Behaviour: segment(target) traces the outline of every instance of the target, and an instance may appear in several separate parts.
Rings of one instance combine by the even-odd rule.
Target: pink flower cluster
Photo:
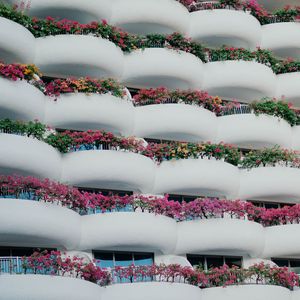
[[[46,251],[40,252],[36,251],[30,256],[22,258],[22,267],[25,274],[30,273],[36,274],[51,275],[69,276],[70,277],[80,278],[100,285],[108,285],[111,281],[111,277],[109,272],[98,267],[92,262],[84,262],[84,259],[75,256],[71,257],[66,256],[59,251]]]
[[[126,196],[111,195],[105,196],[100,193],[81,192],[76,188],[51,181],[48,179],[41,180],[33,177],[9,176],[2,175],[0,178],[0,197],[21,198],[30,199],[43,202],[55,203],[74,210],[81,214],[101,212],[103,213],[117,211],[121,211],[126,208],[132,211],[137,211],[146,212],[169,217],[179,221],[199,219],[222,218],[226,216],[239,219],[246,219],[257,222],[265,226],[270,226],[300,223],[300,204],[274,209],[268,209],[256,206],[252,203],[238,200],[232,201],[207,198],[198,198],[193,201],[180,203],[169,199],[168,195],[163,197],[136,195]]]
[[[216,287],[220,286],[237,285],[245,283],[278,285],[292,289],[299,285],[299,276],[292,272],[288,272],[288,268],[271,267],[262,263],[254,265],[247,269],[238,268],[234,266],[230,268],[226,265],[218,268],[212,268],[207,271],[203,271],[200,266],[196,269],[189,267],[183,267],[177,264],[165,265],[138,266],[132,265],[128,267],[117,267],[110,271],[101,268],[97,266],[92,262],[88,263],[83,261],[83,259],[78,257],[69,257],[65,256],[59,251],[53,251],[49,252],[46,250],[42,252],[34,252],[30,257],[23,257],[22,261],[23,273],[29,273],[51,275],[69,276],[82,279],[104,286],[111,284],[112,281],[119,282],[140,282],[147,281],[170,282],[176,282],[190,284],[202,288]]]

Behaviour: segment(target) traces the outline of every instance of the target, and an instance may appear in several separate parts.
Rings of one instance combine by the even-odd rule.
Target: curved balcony
[[[56,247],[64,249],[73,249],[78,246],[80,238],[80,228],[81,224],[80,216],[73,211],[56,205],[37,202],[28,200],[12,199],[0,199],[0,246],[10,246],[47,247],[51,248]]]
[[[100,129],[106,130],[121,135],[128,135],[132,134],[134,118],[134,108],[131,101],[115,97],[109,94],[95,94],[87,95],[83,93],[69,94],[63,94],[55,101],[48,101],[46,111],[47,111],[45,123],[57,128],[61,128],[77,130]]]
[[[152,33],[169,34],[176,32],[186,33],[188,30],[190,22],[188,11],[176,1],[168,0],[115,0],[113,6],[113,11],[111,23],[120,27],[129,32],[137,34],[148,34]]]
[[[170,89],[179,89],[200,88],[201,86],[203,75],[203,66],[202,61],[195,56],[186,52],[157,48],[148,48],[144,50],[137,50],[130,54],[125,56],[125,66],[122,81],[128,86],[138,88],[151,88],[164,86]]]
[[[45,106],[45,98],[44,94],[35,87],[24,80],[12,81],[14,80],[5,79],[0,77],[0,118],[12,118],[10,119],[29,121],[36,119],[40,120],[44,120]]]
[[[261,38],[261,26],[257,19],[251,15],[241,11],[230,10],[226,9],[217,9],[211,10],[203,10],[191,13],[191,23],[189,35],[192,39],[213,47],[219,47],[225,45],[229,45],[235,47],[242,47],[248,49],[255,49],[260,44]]]
[[[154,179],[155,171],[155,164],[151,159],[141,155],[133,153],[114,151],[90,150],[92,151],[83,151],[66,154],[63,158],[62,182],[67,182],[73,185],[80,186],[98,188],[123,190],[143,192],[147,192],[151,191]]]
[[[292,149],[294,149],[300,151],[300,126],[296,126],[292,128]]]
[[[299,88],[300,82],[300,72],[292,72],[294,73],[290,73],[277,75],[277,98],[283,97],[293,104],[294,106],[295,107],[300,108],[300,92]]]
[[[61,161],[61,156],[59,152],[47,144],[38,140],[12,134],[0,134],[0,170],[2,174],[9,174],[30,175],[43,178],[58,179],[60,175]]]
[[[260,167],[250,170],[244,170],[241,172],[240,189],[239,193],[238,198],[248,200],[252,199],[253,200],[257,199],[260,200],[274,200],[278,199],[283,200],[287,202],[294,202],[298,203],[300,196],[299,184],[300,176],[300,169],[295,168],[283,167]]]
[[[9,20],[2,17],[0,17],[0,38],[1,42],[0,47],[0,61],[7,63],[32,63],[34,59],[35,53],[35,39],[33,35],[24,27],[15,22]]]
[[[92,36],[76,35],[58,35],[56,36],[50,36],[36,39],[36,52],[35,63],[45,75],[53,77],[68,77],[72,76],[79,77],[88,76],[97,78],[108,77],[119,78],[122,73],[124,60],[122,51],[112,43],[107,40]]]
[[[218,118],[219,124],[218,137],[218,141],[225,141],[237,145],[242,148],[249,149],[256,149],[275,146],[276,144],[286,148],[290,148],[292,140],[292,133],[290,125],[285,121],[278,118],[266,115],[261,115],[257,116],[254,114],[244,114],[242,115],[233,115],[221,117]]]
[[[300,23],[287,22],[285,23],[279,23],[266,25],[262,26],[262,38],[261,47],[265,49],[270,49],[276,56],[285,58],[290,57],[295,58],[293,59],[300,60]]]
[[[99,20],[104,19],[109,19],[111,16],[111,2],[106,0],[89,0],[86,4],[79,0],[39,0],[30,0],[30,8],[28,12],[30,15],[44,18],[50,16],[57,17],[61,19],[68,19],[80,22],[81,23],[88,23]]]
[[[200,107],[182,104],[161,104],[157,105],[149,105],[135,108],[135,128],[134,135],[141,137],[153,138],[169,140],[174,140],[194,142],[205,141],[209,140],[214,142],[217,132],[217,119],[214,113]]]
[[[286,225],[269,227],[265,228],[266,236],[264,252],[263,253],[263,257],[271,258],[272,257],[283,257],[285,256],[290,257],[299,255],[300,247],[300,242],[298,238],[295,238],[299,235],[300,229],[300,224],[292,224],[290,225]]]
[[[82,237],[80,247],[80,249],[85,250],[91,249],[98,250],[118,250],[151,251],[163,253],[172,253],[176,245],[177,231],[177,225],[175,220],[162,216],[147,213],[127,212],[121,212],[119,213],[111,213],[92,215],[82,217]]]
[[[56,276],[36,275],[1,275],[0,280],[0,286],[5,287],[0,295],[0,300],[27,300],[25,299],[36,300],[46,299],[49,300],[63,300],[67,299],[78,300],[89,300],[100,299],[103,292],[102,288],[97,285],[87,281],[79,279]]]
[[[258,300],[262,299],[283,300],[290,300],[291,296],[291,292],[286,288],[278,286],[268,285],[257,285],[253,285],[235,286],[229,286],[225,288],[220,287],[214,288],[204,289],[202,292],[202,299],[209,300],[214,300],[218,299],[227,300],[236,300],[240,299],[247,300]]]
[[[197,300],[201,299],[201,290],[197,287],[185,284],[175,283],[148,282],[147,282],[146,283],[122,284],[110,286],[106,288],[102,297],[102,300],[117,300],[121,299],[126,300],[159,300],[163,299],[170,300],[179,300],[186,299],[187,295],[190,300]]]
[[[195,253],[222,254],[227,253],[230,255],[243,255],[258,256],[263,251],[264,241],[264,229],[260,224],[243,220],[233,219],[209,219],[207,220],[201,220],[182,222],[178,224],[178,235],[176,253],[181,254],[187,253],[191,254]]]
[[[203,159],[188,159],[184,160],[175,160],[163,162],[157,169],[154,190],[154,194],[170,193],[171,194],[197,195],[223,197],[229,197],[237,194],[239,183],[239,172],[237,168],[229,164],[222,161]]]
[[[250,102],[254,99],[260,99],[267,96],[270,97],[274,96],[274,90],[276,90],[276,83],[277,81],[276,76],[270,68],[262,64],[254,62],[244,61],[223,61],[219,62],[212,62],[205,64],[205,74],[203,86],[203,90],[207,91],[212,95],[217,95],[224,98],[232,99],[236,99],[243,102]]]

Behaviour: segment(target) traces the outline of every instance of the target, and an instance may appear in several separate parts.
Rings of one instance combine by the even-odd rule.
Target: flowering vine
[[[231,200],[208,198],[199,198],[189,202],[182,202],[174,201],[169,199],[168,194],[163,197],[154,196],[138,195],[139,194],[120,196],[111,194],[106,196],[101,193],[96,193],[81,191],[74,187],[69,186],[46,179],[42,180],[34,177],[12,176],[0,175],[0,198],[9,199],[7,198],[25,199],[60,205],[73,210],[82,215],[99,213],[120,212],[143,212],[166,216],[174,219],[179,222],[191,220],[218,218],[229,218],[253,221],[261,224],[264,226],[271,226],[291,224],[300,224],[300,204],[273,209],[268,209],[257,206],[249,202],[238,200]]]
[[[291,272],[285,267],[272,267],[263,263],[253,265],[247,269],[239,268],[234,266],[230,268],[226,265],[216,268],[212,268],[207,271],[205,271],[200,268],[194,269],[190,267],[183,267],[177,264],[165,265],[164,264],[147,266],[139,266],[131,265],[127,267],[117,267],[112,270],[102,269],[93,263],[84,263],[82,258],[76,257],[64,257],[60,251],[46,251],[40,252],[36,251],[30,256],[22,258],[22,272],[26,274],[29,273],[49,275],[70,276],[82,279],[104,286],[119,282],[147,282],[151,281],[164,282],[175,282],[184,283],[196,286],[200,288],[223,287],[231,285],[239,285],[244,283],[277,285],[291,289],[295,287],[299,286],[299,278],[297,274]]]

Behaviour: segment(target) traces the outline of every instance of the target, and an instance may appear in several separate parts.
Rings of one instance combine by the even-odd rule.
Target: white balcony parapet
[[[277,90],[276,97],[278,98],[283,97],[287,100],[292,103],[294,107],[299,108],[300,108],[300,92],[299,88],[300,82],[300,72],[294,72],[290,73],[282,74],[277,75]]]
[[[0,17],[0,38],[1,42],[0,47],[0,61],[7,63],[32,63],[34,59],[35,55],[36,47],[35,43],[36,43],[35,37],[24,27],[17,23],[2,17]]]
[[[55,77],[67,77],[74,76],[78,77],[87,76],[98,78],[107,77],[120,78],[123,68],[124,59],[122,50],[109,41],[98,37],[79,35],[58,35],[39,38],[36,39],[36,43],[37,47],[36,52],[36,56],[34,62],[40,69],[44,75]]]
[[[276,76],[270,68],[260,63],[247,61],[221,61],[219,62],[212,62],[205,64],[205,73],[203,85],[203,90],[207,90],[210,95],[217,95],[223,98],[234,99],[244,102],[249,102],[255,99],[260,99],[263,97],[273,97],[275,93],[277,79]]]
[[[93,94],[87,95],[83,93],[71,93],[69,94],[63,94],[54,102],[51,98],[47,103],[46,109],[47,113],[45,123],[57,128],[71,129],[76,130],[101,129],[112,132],[115,134],[127,136],[132,134],[134,122],[134,108],[132,102],[121,98],[118,98],[110,94]]]
[[[164,86],[171,89],[196,89],[201,87],[203,76],[203,65],[202,61],[192,54],[181,51],[177,51],[169,49],[153,48],[148,48],[144,50],[137,50],[125,56],[125,65],[122,80],[128,86],[139,88]]]
[[[248,300],[254,300],[266,299],[268,298],[274,300],[290,300],[293,293],[295,293],[283,287],[270,285],[258,285],[252,284],[254,285],[230,286],[223,288],[222,287],[205,289],[202,292],[202,300],[214,300],[218,299],[227,300],[241,300],[239,299]],[[299,299],[298,297],[294,300]]]
[[[106,288],[101,300],[117,300],[121,298],[125,300],[140,300],[141,298],[144,300],[179,300],[186,299],[187,294],[190,300],[197,300],[201,299],[201,290],[197,287],[185,284],[178,283],[146,282],[145,283],[141,283],[118,285],[117,284]]]
[[[111,18],[112,8],[112,1],[102,0],[90,0],[87,2],[83,2],[80,0],[30,0],[30,7],[27,14],[38,17],[45,17],[49,16],[58,17],[61,19],[68,19],[80,22],[81,23],[88,23],[94,21],[98,21],[102,19],[108,20]]]
[[[296,126],[292,128],[292,146],[291,148],[295,150],[300,151],[300,126]]]
[[[270,24],[262,26],[262,38],[261,47],[265,49],[270,49],[273,53],[279,57],[284,57],[282,58],[291,57],[299,61],[300,58],[300,23],[292,22],[285,22],[281,23]]]
[[[216,138],[218,124],[218,120],[215,114],[207,110],[197,106],[182,104],[161,104],[156,105],[150,105],[138,107],[135,108],[135,124],[134,135],[140,137],[155,138],[169,140],[174,140],[196,142],[209,140],[213,142]]]
[[[29,200],[11,199],[0,199],[0,246],[39,247],[47,247],[51,248],[56,247],[63,249],[77,249],[80,241],[80,232],[81,220],[79,215],[73,211],[55,204],[43,203]]]
[[[290,225],[274,226],[265,228],[266,236],[265,245],[263,255],[263,257],[269,258],[274,257],[291,257],[299,255],[300,247],[300,241],[296,238],[300,231],[300,224],[288,224]]]
[[[42,92],[28,82],[24,80],[20,80],[14,81],[0,77],[0,118],[9,118],[17,120],[30,121],[37,119],[42,122],[43,122],[45,114],[45,104],[46,98]]]
[[[176,251],[177,254],[183,254],[187,253],[192,254],[202,253],[215,254],[244,255],[247,254],[253,257],[259,256],[263,250],[265,238],[264,229],[260,224],[244,220],[226,219],[213,219],[190,221],[182,222],[178,224],[178,235]]]
[[[0,275],[0,287],[3,287],[0,296],[0,300],[23,300],[27,299],[34,300],[64,300],[68,299],[77,300],[87,300],[102,299],[103,289],[95,284],[82,279],[70,278],[59,276],[33,275]]]
[[[279,167],[262,167],[256,168],[249,170],[241,170],[240,186],[240,190],[237,198],[247,200],[253,200],[257,199],[262,200],[273,200],[280,199],[281,202],[298,202],[300,197],[299,183],[300,177],[300,168]]]
[[[62,175],[62,181],[78,186],[103,188],[108,189],[129,190],[140,192],[148,192],[152,190],[156,167],[154,162],[149,158],[138,154],[125,152],[104,150],[106,151],[93,150],[89,151],[83,151],[65,154],[63,158]]]
[[[176,1],[170,0],[115,0],[113,4],[113,10],[111,22],[113,24],[124,29],[125,31],[137,34],[149,34],[153,33],[168,34],[175,32],[180,32],[185,34],[188,31],[190,23],[190,17],[188,11]]]
[[[260,43],[261,39],[261,26],[258,20],[250,14],[240,11],[225,9],[220,9],[210,10],[208,9],[194,12],[190,14],[191,22],[189,36],[196,41],[212,47],[219,47],[225,45],[229,45],[235,47],[241,47],[255,50]]]
[[[231,143],[246,149],[256,149],[276,146],[274,145],[279,145],[284,148],[290,148],[292,141],[292,130],[290,125],[284,120],[272,116],[262,115],[257,116],[254,114],[242,114],[238,115],[231,115],[220,117],[218,119],[218,134],[217,141],[226,141],[226,143]]]
[[[148,252],[150,251],[162,253],[173,253],[176,244],[177,232],[177,226],[176,221],[168,217],[156,215],[148,213],[130,212],[121,212],[117,213],[110,213],[82,216],[82,237],[80,245],[80,249],[85,250],[93,249],[96,250],[110,250],[115,249],[119,251],[123,250],[140,251]]]
[[[57,150],[45,143],[35,139],[11,134],[2,134],[0,136],[0,169],[2,174],[9,174],[30,175],[38,177],[47,178],[58,180],[60,178],[61,168],[61,155]]]
[[[239,170],[234,166],[222,161],[203,159],[189,159],[185,160],[175,160],[163,162],[157,169],[153,194],[160,194],[164,193],[179,194],[202,195],[217,197],[231,197],[231,195],[236,195],[239,187]]]

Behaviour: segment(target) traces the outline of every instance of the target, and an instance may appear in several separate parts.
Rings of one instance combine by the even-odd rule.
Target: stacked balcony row
[[[127,31],[140,34],[157,33],[168,34],[174,32],[179,32],[185,34],[193,39],[207,44],[210,46],[220,46],[224,44],[239,47],[254,49],[258,46],[274,51],[277,56],[284,57],[289,57],[300,58],[300,24],[294,23],[282,23],[265,25],[261,26],[258,20],[247,12],[226,9],[208,10],[202,10],[189,14],[186,8],[176,1],[172,0],[118,0],[112,1],[106,0],[96,1],[89,1],[88,5],[79,1],[67,1],[35,0],[30,3],[29,13],[34,16],[46,17],[47,16],[58,16],[62,18],[69,18],[84,23],[104,19],[108,20],[111,24],[119,26]],[[16,1],[8,1],[11,3]]]
[[[164,161],[159,165],[151,159],[140,154],[110,150],[93,150],[73,152],[62,154],[52,147],[45,143],[31,138],[10,134],[0,134],[1,144],[6,146],[0,148],[0,169],[2,174],[10,174],[31,175],[39,177],[52,179],[83,187],[124,190],[155,194],[161,194],[165,193],[187,195],[199,195],[217,197],[226,197],[232,199],[258,200],[269,199],[285,199],[289,202],[298,202],[300,195],[299,185],[300,175],[300,169],[295,167],[276,166],[272,167],[260,167],[248,170],[241,170],[237,167],[225,162],[207,158],[191,159],[184,159]]]
[[[300,126],[291,127],[285,120],[266,115],[244,114],[218,117],[211,111],[194,105],[180,104],[161,104],[141,106],[134,106],[129,95],[128,99],[118,98],[110,94],[95,94],[87,95],[83,93],[70,93],[61,95],[56,99],[46,96],[36,87],[24,80],[14,81],[0,77],[0,117],[28,121],[36,119],[55,128],[82,130],[95,129],[102,129],[110,131],[116,134],[128,136],[132,135],[145,138],[150,138],[196,142],[205,141],[233,143],[243,148],[255,148],[270,147],[275,145],[300,150]],[[300,73],[286,74],[287,78],[293,78],[295,82],[295,90],[300,78]],[[239,65],[240,61],[234,64]],[[299,99],[300,94],[298,89]]]
[[[137,300],[142,298],[146,300],[159,300],[163,299],[170,300],[179,300],[186,299],[187,294],[190,300],[213,300],[217,299],[234,300],[244,299],[242,300],[264,299],[268,298],[276,300],[300,300],[300,290],[291,291],[283,287],[268,285],[245,285],[214,288],[210,288],[202,290],[194,286],[177,283],[165,283],[155,282],[127,284],[121,284],[105,287],[100,287],[94,284],[79,279],[69,278],[32,275],[11,275],[9,276],[1,276],[0,282],[0,286],[6,287],[0,295],[0,300],[22,300],[26,299],[37,300],[43,299],[52,300],[65,300],[67,297],[74,300],[117,300],[121,298],[125,300]]]
[[[159,260],[169,264],[174,262],[187,265],[186,254],[215,254],[265,258],[269,259],[273,257],[290,257],[297,256],[300,250],[300,241],[296,238],[300,232],[300,224],[295,224],[264,227],[260,224],[248,220],[225,218],[205,219],[177,222],[173,219],[165,216],[144,212],[111,212],[80,216],[74,211],[57,205],[27,200],[13,199],[0,199],[0,222],[1,226],[0,235],[1,240],[0,246],[29,247],[42,247],[57,248],[75,252],[82,251],[88,253],[98,250],[139,251],[154,252]]]

